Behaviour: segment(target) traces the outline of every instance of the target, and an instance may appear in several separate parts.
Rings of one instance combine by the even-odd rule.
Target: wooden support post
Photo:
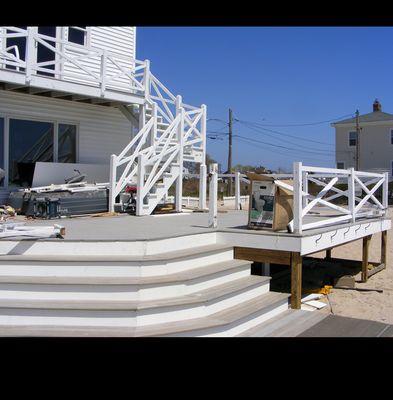
[[[326,252],[325,260],[331,260],[331,255],[332,249],[327,249]]]
[[[296,252],[292,252],[291,255],[291,309],[301,309],[302,282],[302,256]]]
[[[384,264],[385,268],[387,267],[387,231],[382,231],[381,234],[381,264]]]
[[[368,276],[369,253],[369,248],[372,235],[369,235],[363,238],[363,244],[362,249],[363,247],[362,256],[362,269],[361,278],[362,282],[367,282]]]

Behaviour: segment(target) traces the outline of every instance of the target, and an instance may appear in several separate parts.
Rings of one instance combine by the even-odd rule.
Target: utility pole
[[[356,110],[356,130],[357,134],[356,141],[356,170],[359,171],[360,169],[360,162],[359,164],[360,156],[360,131],[361,129],[359,125],[359,112],[360,111]]]
[[[228,144],[229,142],[228,155],[228,166],[227,170],[229,175],[231,173],[232,165],[232,136],[233,116],[232,111],[233,110],[229,109],[229,120],[228,124],[229,130],[229,139]],[[228,195],[231,196],[232,192],[232,182],[230,177],[228,180]]]

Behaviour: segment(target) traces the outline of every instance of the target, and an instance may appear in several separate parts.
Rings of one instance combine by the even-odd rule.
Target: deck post
[[[354,179],[355,175],[354,168],[349,168],[350,173],[348,176],[348,209],[351,213],[351,219],[352,223],[355,223],[356,219],[355,210],[355,181]]]
[[[139,154],[137,158],[137,184],[136,211],[136,215],[139,216],[143,215],[144,211],[143,210],[144,189],[145,167],[145,157],[143,154]]]
[[[209,228],[217,228],[217,207],[218,175],[217,170],[218,172],[218,164],[214,163],[209,165],[210,169],[209,195],[209,220],[208,224]]]
[[[388,211],[388,198],[389,180],[389,174],[387,171],[385,174],[385,177],[382,189],[382,204],[384,208],[384,214],[387,215]]]
[[[297,252],[292,252],[291,255],[291,309],[301,309],[302,282],[302,256]]]
[[[114,206],[116,197],[115,193],[116,185],[116,177],[117,179],[116,172],[117,156],[113,154],[112,153],[110,160],[110,166],[109,187],[109,206],[108,208],[109,212],[114,212]]]
[[[182,106],[182,98],[179,94],[176,98],[176,116],[180,115],[180,121],[178,125],[177,132],[177,138],[179,145],[178,155],[177,160],[179,167],[179,174],[176,182],[175,206],[177,212],[182,212],[182,202],[183,180],[183,168],[184,134],[184,109]]]
[[[235,210],[240,210],[241,206],[240,186],[240,172],[236,171],[235,174]]]
[[[303,183],[302,178],[302,162],[294,162],[293,167],[293,175],[294,179],[293,190],[293,221],[294,233],[299,234],[303,233],[302,232],[302,197],[303,199],[302,190]]]
[[[362,269],[361,278],[362,282],[367,282],[368,278],[368,274],[369,254],[369,248],[372,235],[369,235],[363,238],[362,255]]]
[[[382,231],[381,234],[381,264],[384,264],[384,268],[387,268],[387,231]]]
[[[207,191],[206,185],[207,187],[206,182],[207,168],[205,164],[201,164],[200,166],[199,183],[199,209],[204,210],[202,209],[206,209],[206,189]]]
[[[327,249],[326,252],[325,260],[331,260],[332,256],[331,255],[332,249]]]

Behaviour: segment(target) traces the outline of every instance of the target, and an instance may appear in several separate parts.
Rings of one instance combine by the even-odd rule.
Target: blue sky
[[[292,161],[301,161],[308,165],[334,166],[334,130],[329,123],[305,126],[277,126],[288,124],[305,124],[329,120],[354,113],[357,107],[361,114],[371,112],[373,99],[378,98],[384,111],[393,113],[393,72],[393,28],[377,28],[249,27],[137,27],[137,59],[150,59],[153,73],[175,94],[181,94],[186,103],[197,105],[204,103],[208,106],[208,118],[227,120],[229,106],[233,109],[234,117],[242,121],[255,122],[277,132],[250,129],[250,123],[238,122],[234,123],[234,134],[250,139],[233,139],[233,163],[260,165],[273,169],[280,167],[291,169]],[[208,140],[207,152],[226,167],[228,141],[225,135],[223,140]],[[220,121],[208,121],[208,130],[226,132],[228,128]],[[281,132],[296,137],[282,136]],[[266,143],[273,144],[280,147],[270,146]]]

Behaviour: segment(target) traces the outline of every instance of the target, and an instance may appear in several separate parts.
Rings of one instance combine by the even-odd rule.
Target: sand
[[[333,289],[331,293],[322,300],[331,305],[333,314],[349,317],[372,320],[386,323],[393,324],[393,248],[392,244],[391,231],[388,232],[387,259],[387,268],[369,278],[368,283],[356,283],[356,287],[363,288],[373,288],[382,289],[384,293],[372,292],[359,292],[352,290],[347,290]],[[332,257],[340,258],[361,260],[362,256],[362,240],[335,248],[332,252]],[[370,261],[380,262],[380,252],[381,234],[375,234],[372,238],[370,248]],[[330,306],[315,312],[330,312]],[[389,217],[393,217],[393,208],[389,207]],[[360,273],[354,276],[356,280],[360,280]],[[323,258],[326,254],[322,252],[317,254]]]

